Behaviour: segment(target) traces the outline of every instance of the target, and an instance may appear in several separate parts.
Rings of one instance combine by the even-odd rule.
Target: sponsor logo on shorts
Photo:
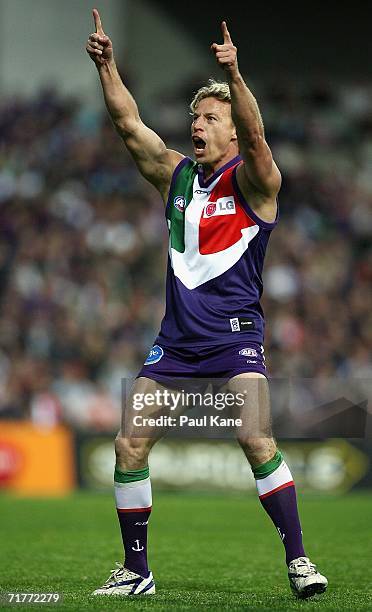
[[[251,364],[256,364],[257,362],[257,360],[247,360],[246,363]]]
[[[184,212],[185,207],[186,203],[185,198],[182,196],[176,196],[174,199],[174,204],[175,208],[181,212]]]
[[[162,357],[163,357],[164,353],[163,349],[160,346],[157,345],[153,346],[144,364],[145,365],[151,365],[156,363],[159,362]]]
[[[256,350],[251,348],[244,348],[239,351],[239,355],[251,357],[257,357],[258,355]]]
[[[216,202],[210,202],[205,206],[204,211],[203,217],[208,218],[213,216],[217,216],[226,215],[236,214],[235,202],[233,196],[219,198]]]

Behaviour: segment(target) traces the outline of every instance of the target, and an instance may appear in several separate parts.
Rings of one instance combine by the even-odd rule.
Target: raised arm
[[[143,123],[140,117],[137,105],[129,91],[124,85],[118,72],[113,52],[113,46],[109,37],[104,33],[98,9],[93,9],[93,15],[96,31],[89,36],[86,49],[97,68],[102,86],[105,103],[116,129],[122,138],[126,147],[132,156],[141,174],[156,187],[166,202],[168,194],[171,178],[175,167],[183,157],[180,153],[168,149],[160,137]]]
[[[238,183],[243,193],[250,201],[252,207],[265,221],[272,221],[276,213],[276,197],[281,185],[281,175],[273,159],[271,151],[265,139],[263,121],[255,98],[247,86],[239,71],[237,59],[237,49],[233,44],[225,21],[221,25],[223,40],[223,44],[219,45],[215,43],[211,47],[220,66],[226,73],[231,95],[231,104],[232,118],[236,128],[240,153],[244,161],[238,169],[237,174]]]

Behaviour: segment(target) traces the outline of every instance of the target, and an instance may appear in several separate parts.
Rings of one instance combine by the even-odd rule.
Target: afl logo
[[[208,217],[212,216],[216,211],[216,202],[212,203],[207,204],[207,205],[205,209],[205,216]]]
[[[239,351],[239,355],[246,356],[257,357],[258,355],[256,350],[251,348],[244,348]]]
[[[185,203],[185,198],[182,196],[176,196],[174,199],[174,204],[175,208],[181,212],[184,212],[186,201]]]
[[[163,357],[164,353],[163,349],[160,346],[156,345],[154,346],[153,346],[145,362],[144,361],[144,365],[149,365],[154,364],[160,361],[161,358]]]

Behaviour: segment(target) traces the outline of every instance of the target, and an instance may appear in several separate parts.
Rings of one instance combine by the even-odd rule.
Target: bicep
[[[174,169],[183,156],[175,151],[168,149],[163,141],[158,134],[148,127],[140,120],[134,123],[129,129],[123,130],[117,128],[119,133],[123,139],[126,147],[134,160],[141,174],[160,191],[164,191],[164,187],[170,182]]]
[[[273,159],[271,151],[263,136],[258,136],[256,140],[240,148],[244,163],[240,172],[241,180],[246,181],[265,196],[269,197],[276,196],[279,191],[281,184],[281,175],[279,170]]]

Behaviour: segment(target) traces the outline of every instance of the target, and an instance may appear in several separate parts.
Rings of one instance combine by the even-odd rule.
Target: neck
[[[207,180],[213,175],[221,168],[230,162],[230,161],[240,154],[237,150],[236,152],[232,153],[229,155],[225,156],[220,160],[214,163],[210,163],[202,164],[203,168],[203,172],[205,180]]]

